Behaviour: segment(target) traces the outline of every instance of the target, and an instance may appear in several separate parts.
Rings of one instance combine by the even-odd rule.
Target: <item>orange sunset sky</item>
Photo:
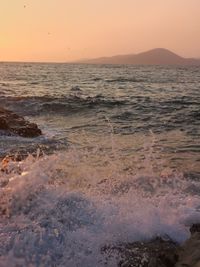
[[[136,53],[158,47],[167,48],[185,57],[200,57],[200,0],[0,0],[0,61],[59,61],[63,62],[85,58],[89,58],[122,54]]]

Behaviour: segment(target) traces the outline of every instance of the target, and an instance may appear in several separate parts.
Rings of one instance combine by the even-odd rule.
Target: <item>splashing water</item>
[[[87,267],[116,266],[119,256],[114,253],[107,258],[102,251],[102,247],[123,242],[132,242],[140,240],[148,240],[157,236],[168,237],[180,243],[189,237],[189,225],[200,220],[200,182],[196,179],[191,179],[176,169],[164,168],[152,153],[154,138],[144,146],[145,156],[142,162],[136,155],[127,156],[123,151],[123,144],[117,144],[113,135],[110,142],[112,147],[105,147],[105,143],[97,146],[91,144],[82,148],[72,147],[67,151],[49,156],[35,158],[31,156],[20,162],[9,161],[5,171],[1,173],[0,182],[0,211],[1,215],[0,226],[0,266],[80,266]],[[155,171],[155,165],[159,166],[159,170]]]

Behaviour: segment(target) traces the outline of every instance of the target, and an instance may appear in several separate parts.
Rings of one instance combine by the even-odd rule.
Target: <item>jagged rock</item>
[[[177,262],[178,258],[178,244],[170,240],[166,240],[166,241],[161,238],[157,238],[153,240],[148,242],[137,242],[126,244],[122,244],[118,246],[111,247],[107,247],[103,248],[103,253],[107,254],[111,254],[116,251],[120,256],[120,260],[117,267],[174,267]]]
[[[170,240],[164,240],[161,238],[157,238],[147,242],[137,242],[125,244],[121,244],[116,246],[106,246],[102,248],[102,253],[106,255],[107,261],[114,254],[118,254],[120,259],[118,262],[118,267],[200,267],[200,224],[193,224],[190,229],[191,237],[181,246],[174,242]]]
[[[200,267],[200,224],[194,224],[190,229],[191,235],[190,239],[187,240],[180,249],[179,252],[179,260],[176,266],[177,267]]]
[[[37,125],[26,120],[21,116],[18,115],[11,111],[1,108],[0,109],[0,130],[1,130],[3,134],[10,135],[15,134],[24,137],[36,137],[42,134],[41,130],[39,129]]]

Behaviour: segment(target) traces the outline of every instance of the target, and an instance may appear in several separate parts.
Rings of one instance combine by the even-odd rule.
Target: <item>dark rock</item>
[[[117,246],[108,246],[103,248],[102,251],[107,257],[107,260],[117,253],[119,256],[118,267],[200,267],[200,224],[193,224],[190,229],[191,237],[181,246],[174,242],[170,240],[165,241],[161,238],[157,238],[148,242],[137,242],[125,244],[121,244]]]
[[[200,224],[193,224],[190,229],[191,234],[194,234],[196,232],[200,232]]]
[[[137,242],[126,244],[122,244],[118,246],[112,247],[107,247],[103,248],[103,253],[107,254],[107,252],[111,253],[116,252],[120,255],[120,260],[118,264],[119,267],[174,267],[178,260],[178,245],[174,242],[170,240],[165,241],[161,238],[157,238],[153,240],[148,242]]]
[[[41,130],[39,129],[37,125],[26,120],[21,116],[18,115],[11,111],[1,108],[0,109],[0,130],[3,131],[4,134],[9,135],[15,134],[24,137],[36,137],[42,134]]]
[[[183,245],[179,250],[179,260],[176,266],[177,267],[200,267],[200,224],[195,224],[190,228],[191,236]]]

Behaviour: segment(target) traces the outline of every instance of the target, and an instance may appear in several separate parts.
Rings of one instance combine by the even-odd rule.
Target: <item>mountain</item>
[[[200,59],[189,58],[185,58],[178,55],[166,49],[162,48],[158,48],[137,54],[121,55],[114,56],[110,57],[104,57],[93,59],[89,59],[80,61],[77,63],[94,64],[123,64],[144,65],[200,65]]]

